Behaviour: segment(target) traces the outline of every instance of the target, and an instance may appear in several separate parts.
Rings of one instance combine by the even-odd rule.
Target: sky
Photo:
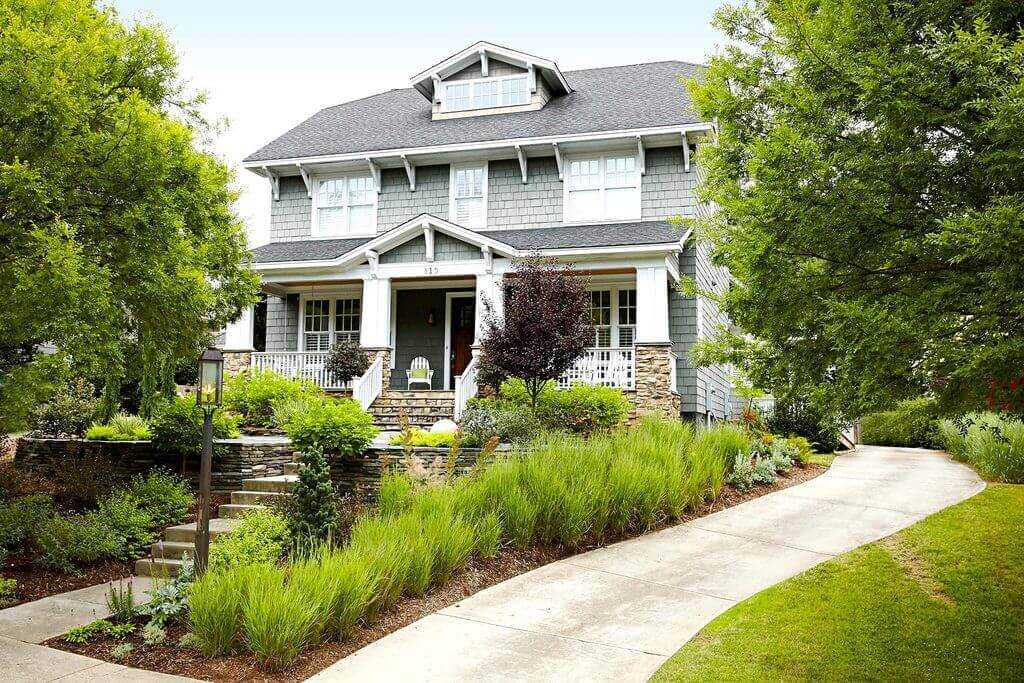
[[[207,93],[206,115],[226,124],[213,140],[213,151],[235,170],[240,197],[236,209],[247,229],[251,247],[269,242],[269,182],[242,168],[240,160],[322,108],[392,89],[410,87],[410,77],[480,39],[554,60],[563,71],[671,59],[704,63],[724,39],[709,25],[718,0],[646,0],[638,12],[631,3],[533,1],[497,2],[313,1],[294,2],[250,0],[107,0],[125,21],[156,21],[168,32],[180,57],[180,73],[190,88]]]

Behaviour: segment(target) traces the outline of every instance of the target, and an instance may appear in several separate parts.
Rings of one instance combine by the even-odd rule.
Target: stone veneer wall
[[[331,457],[329,462],[332,480],[335,484],[340,494],[352,495],[360,500],[374,500],[379,489],[380,479],[385,466],[394,466],[401,471],[406,470],[404,449],[398,446],[387,448],[370,448],[359,458],[345,458]],[[443,463],[448,456],[448,448],[414,447],[414,455],[428,465],[438,458]],[[457,459],[455,467],[456,474],[463,474],[474,466],[480,453],[480,449],[462,449]]]
[[[224,359],[224,373],[228,376],[232,376],[249,368],[251,364],[251,352],[228,351],[223,353]]]
[[[364,348],[369,362],[372,363],[378,355],[382,356],[382,392],[388,390],[390,385],[392,370],[391,364],[392,350],[389,346],[379,348]]]
[[[664,344],[639,344],[635,345],[636,361],[636,387],[634,401],[637,414],[649,413],[658,413],[669,418],[679,418],[681,405],[679,393],[671,391],[671,378],[676,369],[671,354],[672,346],[669,342]]]
[[[109,461],[111,479],[125,480],[158,467],[177,473],[181,471],[181,458],[176,454],[156,449],[150,441],[89,441],[77,439],[23,438],[18,440],[14,463],[19,467],[44,475],[52,474],[57,463],[71,459],[102,458]],[[215,441],[211,486],[214,491],[230,491],[242,489],[242,479],[258,476],[282,475],[284,464],[293,461],[294,450],[290,443],[259,443],[237,439]],[[189,458],[186,475],[193,484],[198,485],[198,458]]]

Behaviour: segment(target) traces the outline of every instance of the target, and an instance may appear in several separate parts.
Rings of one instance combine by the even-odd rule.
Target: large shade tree
[[[719,10],[715,24],[734,42],[713,59],[703,81],[689,85],[701,114],[721,127],[716,146],[704,146],[699,158],[707,176],[699,192],[721,210],[699,226],[715,245],[716,258],[729,267],[736,281],[723,302],[735,322],[755,337],[751,340],[725,331],[702,349],[702,359],[747,362],[754,381],[785,394],[813,387],[815,397],[851,415],[905,396],[933,392],[950,409],[973,408],[1018,386],[1012,380],[1024,371],[1024,3],[1007,1],[759,0]]]
[[[514,261],[514,271],[506,281],[502,315],[496,314],[492,302],[488,301],[481,344],[482,373],[486,382],[497,383],[504,377],[514,377],[523,381],[534,409],[539,395],[547,383],[558,378],[581,357],[594,338],[586,279],[578,275],[570,265],[561,265],[552,260],[533,255]]]
[[[162,30],[145,24],[125,26],[111,9],[99,9],[86,0],[0,0],[0,289],[5,295],[0,315],[0,399],[15,395],[17,386],[33,379],[28,369],[39,365],[36,350],[42,343],[52,343],[62,364],[71,363],[80,374],[109,378],[115,388],[129,366],[139,367],[150,389],[156,373],[166,378],[178,358],[190,357],[209,334],[234,317],[253,299],[259,284],[249,269],[245,235],[230,206],[235,198],[229,169],[201,147],[211,129],[199,114],[200,98],[186,94],[178,75],[176,57]]]

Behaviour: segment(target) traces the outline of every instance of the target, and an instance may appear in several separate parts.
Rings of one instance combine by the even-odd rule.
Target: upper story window
[[[451,171],[450,188],[450,221],[467,228],[478,229],[486,227],[487,183],[487,165],[484,163],[471,165],[453,165]]]
[[[451,112],[497,107],[521,105],[530,103],[530,92],[527,74],[520,75],[506,76],[449,82],[444,85],[444,93],[442,111]]]
[[[317,179],[314,186],[312,235],[318,236],[362,235],[376,233],[377,196],[373,176],[351,175]]]
[[[575,222],[594,220],[639,220],[641,216],[640,174],[635,155],[618,155],[611,154],[568,160],[568,176],[565,183],[564,221]]]

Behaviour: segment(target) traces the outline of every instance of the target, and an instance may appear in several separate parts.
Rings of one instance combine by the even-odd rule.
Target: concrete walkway
[[[349,681],[643,681],[713,618],[741,600],[835,556],[903,529],[928,515],[980,492],[985,486],[972,470],[935,451],[862,447],[855,454],[838,457],[828,472],[815,479],[676,527],[553,563],[488,589],[414,623],[337,662],[310,680]]]
[[[39,645],[43,641],[109,615],[106,605],[106,596],[110,585],[105,583],[26,603],[0,611],[0,680],[22,682],[62,681],[78,683],[89,681],[139,681],[143,682],[184,681],[188,679],[135,669]],[[138,602],[145,602],[153,581],[145,577],[134,577],[133,592]]]

